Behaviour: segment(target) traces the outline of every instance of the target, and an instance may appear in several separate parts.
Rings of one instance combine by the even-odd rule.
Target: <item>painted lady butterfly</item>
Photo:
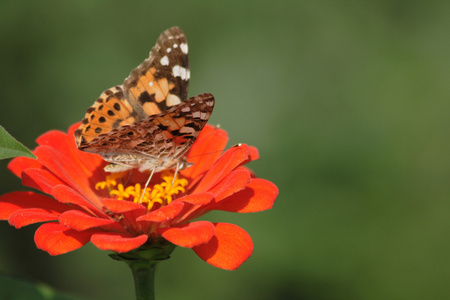
[[[214,105],[214,97],[210,94],[202,94],[186,100],[190,75],[188,53],[188,46],[186,37],[181,29],[176,26],[163,32],[158,39],[149,56],[143,63],[133,70],[122,86],[116,86],[103,92],[93,105],[88,110],[80,126],[75,132],[76,143],[79,149],[88,152],[100,154],[106,161],[110,162],[104,169],[109,172],[118,172],[137,168],[141,171],[152,170],[152,174],[167,169],[176,168],[177,171],[187,166],[184,155],[196,139],[211,115]]]

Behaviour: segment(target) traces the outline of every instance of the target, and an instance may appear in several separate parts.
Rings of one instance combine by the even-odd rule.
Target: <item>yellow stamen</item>
[[[116,187],[119,189],[115,190],[111,190],[110,193],[111,196],[117,196],[118,201],[119,200],[123,200],[128,198],[132,195],[133,195],[135,187],[133,186],[129,186],[125,188],[124,188],[123,184],[120,184]]]
[[[119,172],[115,173],[110,173],[110,175],[107,175],[105,181],[98,182],[95,186],[95,189],[98,190],[108,188],[110,191],[111,189],[111,188],[117,185],[117,183],[116,179],[120,179],[124,177],[124,175],[128,172]]]
[[[152,209],[157,202],[161,206],[169,204],[173,201],[175,195],[179,193],[184,193],[188,182],[185,178],[180,179],[177,173],[176,179],[173,176],[173,172],[166,171],[162,173],[161,178],[163,182],[159,184],[155,184],[152,188],[147,188],[143,191],[140,183],[126,187],[122,184],[117,184],[116,180],[126,175],[125,172],[119,173],[113,173],[110,175],[106,176],[106,181],[98,182],[95,186],[97,190],[108,188],[110,196],[117,196],[117,200],[131,200],[137,203],[142,203],[146,205],[148,210]],[[111,188],[117,185],[116,190]]]

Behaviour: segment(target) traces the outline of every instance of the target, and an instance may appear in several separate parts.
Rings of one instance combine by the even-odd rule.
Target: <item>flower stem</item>
[[[129,265],[133,274],[134,281],[135,285],[136,299],[139,300],[155,300],[154,286],[155,274],[156,266],[158,261],[150,260],[137,260],[128,262],[128,266]]]
[[[156,265],[160,261],[170,258],[171,253],[176,246],[164,240],[154,240],[153,243],[144,245],[139,248],[126,253],[113,253],[109,256],[115,260],[126,262],[130,266],[133,276],[135,285],[136,299],[139,300],[155,300],[154,286]]]

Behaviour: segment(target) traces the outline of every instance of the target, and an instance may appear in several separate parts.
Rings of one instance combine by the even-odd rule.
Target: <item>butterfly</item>
[[[172,27],[161,34],[146,60],[130,73],[122,85],[115,86],[103,92],[91,107],[86,112],[85,116],[75,134],[75,138],[78,149],[87,152],[99,154],[109,163],[104,170],[108,172],[120,172],[137,168],[141,171],[151,170],[149,181],[154,172],[158,172],[168,169],[176,168],[176,172],[188,166],[187,160],[184,156],[196,139],[207,122],[212,112],[215,101],[214,97],[208,93],[203,94],[187,99],[188,87],[190,76],[187,38],[179,27]]]

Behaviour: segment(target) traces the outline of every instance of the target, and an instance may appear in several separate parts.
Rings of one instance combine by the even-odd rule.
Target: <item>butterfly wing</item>
[[[96,137],[124,125],[131,124],[140,118],[126,99],[125,99],[122,86],[116,86],[103,92],[93,105],[87,111],[83,119],[79,128],[75,131],[75,135],[77,146],[89,142]]]
[[[168,164],[176,163],[189,148],[196,139],[207,122],[212,112],[215,102],[214,97],[210,94],[206,93],[191,98],[179,104],[164,112],[150,116],[145,120],[129,125],[125,125],[97,137],[85,144],[80,146],[79,149],[87,152],[103,154],[106,153],[111,156],[124,155],[135,155],[149,159],[154,159],[164,157],[169,157]]]
[[[158,39],[149,56],[144,62],[131,72],[130,76],[125,79],[123,86],[117,86],[104,91],[96,101],[87,111],[81,125],[75,132],[76,143],[79,148],[99,136],[124,125],[129,125],[145,119],[150,115],[162,112],[186,99],[187,95],[189,79],[189,65],[187,40],[182,30],[176,26],[163,32]],[[100,149],[98,153],[103,153]]]
[[[176,27],[172,27],[162,33],[158,39],[156,44],[151,51],[148,59],[131,72],[130,76],[124,80],[124,91],[126,97],[138,113],[143,116],[148,116],[165,111],[169,108],[182,102],[187,98],[190,73],[189,67],[188,46],[186,36],[180,28]]]

